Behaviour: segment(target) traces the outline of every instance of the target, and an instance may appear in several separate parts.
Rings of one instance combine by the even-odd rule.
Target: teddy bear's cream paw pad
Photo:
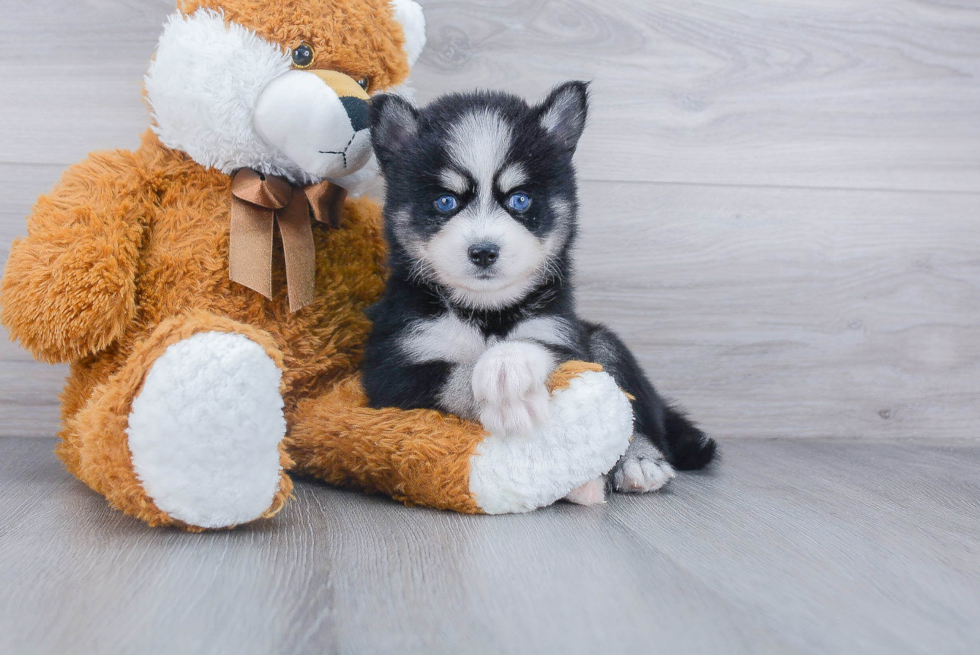
[[[261,347],[243,335],[219,332],[204,332],[172,345],[152,365],[139,396],[134,400],[127,431],[134,470],[154,503],[171,517],[202,528],[228,527],[254,520],[268,510],[279,487],[281,472],[279,446],[286,430],[280,386],[281,371]]]
[[[490,434],[477,448],[470,461],[470,490],[482,510],[489,514],[524,512],[552,504],[572,491],[608,472],[626,451],[632,433],[633,417],[629,401],[608,373],[586,372],[571,381],[569,387],[555,392],[550,402],[550,418],[544,426],[527,436],[513,437]]]
[[[617,465],[611,476],[613,487],[617,492],[626,493],[644,493],[658,490],[665,486],[676,475],[674,470],[666,460],[660,450],[648,441],[647,437],[640,435],[636,435],[626,453]]]

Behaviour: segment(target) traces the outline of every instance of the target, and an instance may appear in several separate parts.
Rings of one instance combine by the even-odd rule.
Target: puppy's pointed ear
[[[371,126],[372,144],[379,163],[384,168],[401,153],[417,134],[419,113],[411,103],[398,95],[384,94],[373,97],[371,103]]]
[[[588,93],[589,83],[580,81],[572,81],[561,85],[553,90],[545,101],[538,108],[541,124],[551,133],[570,151],[574,151],[586,125],[589,98]]]

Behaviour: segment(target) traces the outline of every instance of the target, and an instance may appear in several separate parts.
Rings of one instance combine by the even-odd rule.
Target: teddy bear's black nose
[[[368,103],[362,99],[350,96],[340,97],[340,100],[348,115],[354,131],[358,132],[370,126],[370,115]]]

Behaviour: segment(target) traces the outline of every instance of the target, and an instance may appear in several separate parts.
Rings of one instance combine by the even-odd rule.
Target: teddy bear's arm
[[[103,350],[121,335],[137,310],[134,295],[135,279],[148,211],[154,192],[142,179],[135,155],[122,151],[97,153],[67,170],[54,190],[39,199],[28,219],[28,237],[14,242],[0,287],[0,320],[15,338],[38,359],[47,362],[70,362]]]

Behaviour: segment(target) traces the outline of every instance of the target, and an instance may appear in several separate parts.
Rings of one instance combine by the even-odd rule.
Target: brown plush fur
[[[408,76],[409,68],[403,51],[404,34],[400,24],[392,17],[389,0],[357,0],[352,2],[295,0],[180,0],[179,7],[183,13],[190,14],[201,8],[223,11],[225,19],[253,30],[265,39],[291,51],[304,42],[314,48],[315,58],[312,68],[338,70],[355,79],[366,77],[370,82],[369,90],[382,89],[399,84]]]
[[[410,505],[419,504],[466,513],[479,513],[479,508],[469,492],[469,459],[485,434],[480,426],[432,410],[369,409],[358,375],[340,384],[326,397],[301,401],[296,412],[294,425],[286,439],[289,450],[299,463],[295,469],[297,473],[313,476],[339,486],[358,488],[370,493],[381,492]]]
[[[381,492],[409,505],[418,504],[465,513],[480,513],[479,509],[468,488],[470,458],[486,434],[477,425],[453,416],[429,410],[370,409],[358,375],[338,385],[326,398],[301,401],[297,408],[295,425],[287,439],[288,448],[299,463],[293,471],[323,479],[335,485],[357,488],[370,493]],[[603,370],[599,364],[571,361],[558,368],[549,379],[548,387],[551,392],[567,388],[572,380],[583,372]]]
[[[100,153],[67,171],[57,189],[39,201],[28,223],[29,238],[14,243],[2,285],[2,318],[13,336],[42,360],[72,362],[71,373],[63,397],[63,442],[57,451],[71,471],[122,510],[154,524],[172,522],[146,500],[131,469],[124,435],[130,406],[150,365],[162,352],[161,333],[182,334],[234,324],[246,336],[260,335],[283,369],[283,392],[287,422],[292,430],[297,400],[322,396],[332,385],[355,374],[369,324],[362,311],[381,294],[384,275],[384,246],[380,229],[380,208],[367,199],[348,201],[340,229],[316,226],[318,296],[312,305],[292,314],[288,309],[283,262],[274,264],[274,298],[269,300],[228,280],[228,250],[230,178],[161,145],[150,131],[136,153]]]

